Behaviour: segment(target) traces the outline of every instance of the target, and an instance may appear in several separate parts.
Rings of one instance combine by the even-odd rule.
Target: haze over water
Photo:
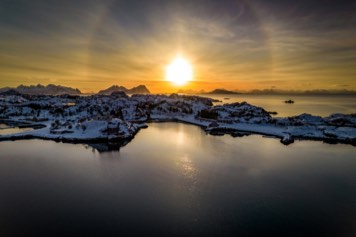
[[[0,234],[5,236],[24,235],[102,235],[135,235],[238,236],[262,236],[267,234],[276,236],[355,236],[354,221],[356,217],[356,159],[354,159],[355,147],[348,145],[331,145],[310,141],[296,142],[289,146],[284,146],[276,139],[254,135],[237,139],[227,135],[221,137],[207,135],[200,127],[175,123],[153,123],[146,129],[139,132],[134,140],[117,152],[100,153],[83,145],[63,144],[50,141],[32,140],[0,143],[0,221]]]
[[[278,112],[278,114],[273,116],[281,117],[294,116],[304,113],[325,117],[335,113],[351,114],[356,113],[356,95],[253,95],[245,94],[223,95],[210,94],[201,96],[206,96],[222,101],[214,104],[221,104],[239,102],[245,101],[253,105],[259,106],[268,111]],[[291,99],[296,103],[288,104],[283,101]]]

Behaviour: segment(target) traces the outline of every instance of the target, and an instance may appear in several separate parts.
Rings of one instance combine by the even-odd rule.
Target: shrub
[[[217,119],[219,114],[218,113],[217,111],[211,110],[202,110],[198,113],[199,117],[209,119]]]

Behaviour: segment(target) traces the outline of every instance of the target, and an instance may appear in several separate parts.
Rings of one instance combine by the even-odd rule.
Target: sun
[[[191,64],[185,59],[181,56],[177,56],[166,68],[166,80],[170,81],[177,85],[183,85],[185,84],[193,78],[193,72]]]

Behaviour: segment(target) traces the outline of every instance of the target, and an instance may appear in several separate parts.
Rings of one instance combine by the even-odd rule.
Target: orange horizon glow
[[[268,5],[256,5],[246,1],[231,1],[231,5],[218,4],[206,5],[203,9],[194,3],[182,1],[176,5],[166,1],[164,5],[153,2],[143,2],[135,7],[128,1],[118,1],[114,0],[107,3],[96,1],[91,5],[76,5],[75,1],[58,4],[67,6],[51,12],[44,6],[56,8],[49,3],[38,1],[24,9],[37,13],[25,18],[19,8],[9,8],[9,14],[0,15],[0,18],[6,18],[0,26],[0,87],[15,87],[19,85],[56,84],[80,89],[84,93],[96,92],[114,85],[120,85],[129,88],[143,84],[153,93],[171,93],[180,90],[208,91],[220,88],[231,90],[247,91],[256,89],[301,90],[356,90],[355,43],[355,31],[333,19],[337,18],[319,16],[318,20],[319,24],[313,24],[313,18],[304,18],[297,15],[288,17],[278,10],[274,10],[274,18],[268,13]],[[193,69],[193,78],[185,83],[173,83],[166,80],[166,68],[178,52],[182,53]],[[331,25],[334,27],[316,27]],[[44,18],[47,24],[42,24]],[[217,7],[222,9],[216,12]],[[339,17],[345,16],[340,13]]]

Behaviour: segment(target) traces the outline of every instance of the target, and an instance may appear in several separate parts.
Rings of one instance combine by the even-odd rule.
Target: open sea
[[[210,95],[201,95],[219,100],[221,101],[214,104],[219,104],[239,102],[245,101],[249,103],[263,108],[268,111],[278,112],[278,114],[273,116],[281,117],[285,117],[299,115],[303,113],[307,113],[324,117],[334,113],[338,113],[349,114],[356,113],[356,95],[351,96],[351,95],[296,95],[244,95],[240,94],[226,95],[221,95],[214,94]],[[283,102],[290,99],[296,103],[288,104]]]
[[[288,146],[282,145],[278,139],[254,135],[237,138],[229,136],[210,136],[197,126],[177,123],[150,123],[148,128],[141,130],[131,142],[117,151],[101,153],[87,145],[57,143],[52,141],[30,140],[0,142],[0,236],[255,236],[356,236],[356,147],[342,144],[332,145],[314,141],[298,141]],[[356,98],[348,96],[251,96],[229,95],[225,96],[211,96],[227,103],[244,101],[278,112],[278,116],[294,116],[305,112],[326,117],[332,113],[356,113]],[[19,132],[0,125],[2,133]],[[285,99],[293,99],[295,104],[283,104]]]

